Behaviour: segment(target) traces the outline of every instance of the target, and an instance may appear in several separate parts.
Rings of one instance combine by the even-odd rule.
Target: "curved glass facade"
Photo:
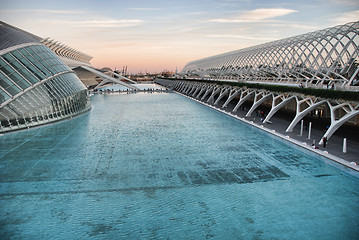
[[[301,82],[316,84],[323,83],[330,84],[339,83],[344,86],[354,85],[359,84],[358,80],[359,42],[359,22],[355,22],[326,29],[268,43],[234,51],[190,62],[186,65],[181,73],[188,76],[198,76],[204,78],[212,78],[235,79],[249,81],[269,81],[284,82],[288,81]]]
[[[90,105],[87,88],[82,83],[71,69],[59,59],[53,51],[39,43],[27,43],[26,46],[19,45],[19,48],[5,53],[0,56],[0,132],[4,132],[39,125],[73,116],[88,110]]]

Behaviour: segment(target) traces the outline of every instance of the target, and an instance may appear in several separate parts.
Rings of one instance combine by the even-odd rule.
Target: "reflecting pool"
[[[359,235],[359,179],[356,173],[307,152],[223,114],[174,93],[138,93],[134,94],[100,94],[92,96],[93,110],[80,117],[48,126],[7,134],[0,137],[0,239],[353,239]]]

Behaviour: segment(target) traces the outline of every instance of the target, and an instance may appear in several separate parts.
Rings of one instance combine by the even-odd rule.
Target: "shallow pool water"
[[[134,94],[98,94],[91,97],[93,107],[92,111],[80,117],[48,126],[7,134],[0,137],[0,239],[355,239],[359,234],[359,179],[356,173],[309,153],[223,114],[174,93],[138,93]]]

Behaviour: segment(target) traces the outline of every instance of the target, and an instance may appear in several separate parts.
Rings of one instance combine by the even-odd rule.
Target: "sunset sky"
[[[90,61],[94,67],[102,68],[106,66],[121,69],[126,65],[130,73],[145,72],[160,72],[164,70],[181,71],[185,64],[190,61],[275,40],[359,20],[359,0],[202,0],[103,0],[99,1],[91,0],[61,0],[57,1],[17,0],[0,0],[0,19],[5,22],[44,38],[49,37],[90,55],[94,58]]]

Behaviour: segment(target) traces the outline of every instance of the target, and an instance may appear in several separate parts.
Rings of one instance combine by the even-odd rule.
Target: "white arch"
[[[217,105],[220,100],[226,95],[229,93],[229,89],[231,88],[223,88],[221,91],[219,96],[215,102],[214,105]]]
[[[302,100],[298,100],[298,98],[297,96],[295,97],[297,105],[296,108],[296,115],[286,130],[286,132],[292,132],[296,124],[306,115],[312,110],[321,105],[327,103],[327,100],[322,100],[318,102],[316,102],[316,98],[314,101],[312,98],[305,98]],[[308,106],[307,108],[301,111],[300,112],[300,107],[302,103],[306,103]]]
[[[272,107],[270,111],[264,120],[263,123],[267,123],[277,111],[288,103],[292,100],[295,99],[295,96],[287,96],[284,94],[280,94],[280,95],[273,97],[272,103]],[[280,103],[276,105],[276,102],[279,98],[281,101]]]
[[[266,91],[259,91],[261,92],[256,92],[255,95],[253,104],[249,111],[247,112],[246,117],[249,117],[254,110],[261,104],[266,100],[272,96],[273,96],[273,94]]]
[[[359,106],[358,104],[355,109],[351,104],[347,103],[337,104],[339,105],[333,106],[329,101],[328,104],[330,110],[331,120],[331,124],[330,126],[321,139],[319,143],[321,145],[323,142],[323,138],[325,137],[328,139],[333,135],[338,128],[353,117],[359,114],[359,110],[357,110]],[[347,113],[343,117],[337,120],[336,119],[335,115],[335,111],[340,108],[342,109]]]
[[[239,101],[232,111],[235,112],[237,111],[240,106],[254,94],[255,94],[255,90],[251,91],[250,89],[246,89],[246,90],[241,92],[240,99]]]

